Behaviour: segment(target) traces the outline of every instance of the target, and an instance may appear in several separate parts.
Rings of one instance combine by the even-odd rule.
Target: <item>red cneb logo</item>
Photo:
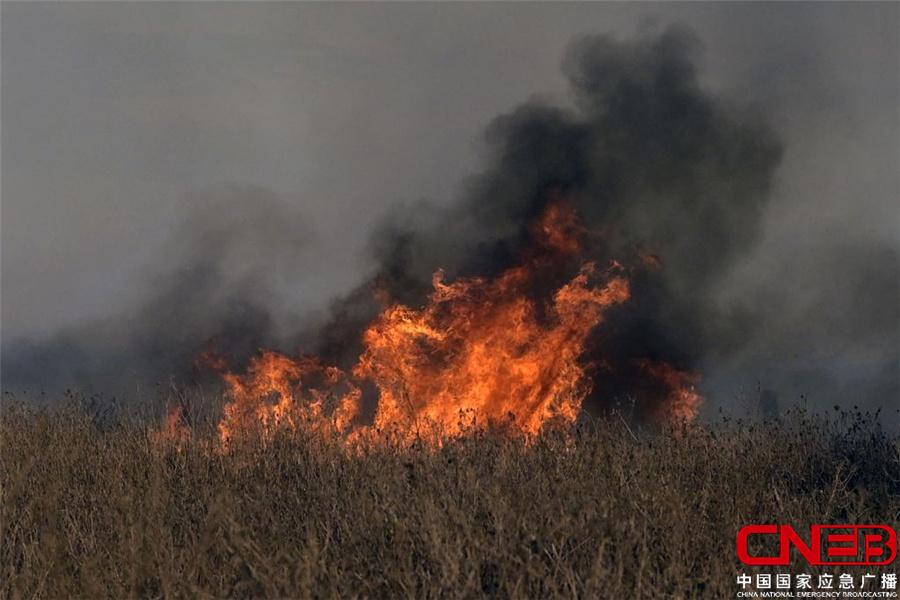
[[[809,545],[790,525],[749,525],[740,531],[737,538],[737,551],[741,561],[748,565],[790,565],[790,544],[794,545],[811,565],[887,565],[896,558],[898,550],[897,532],[891,527],[884,525],[812,525]],[[780,552],[779,556],[751,556],[748,551],[748,538],[752,535],[779,536]]]

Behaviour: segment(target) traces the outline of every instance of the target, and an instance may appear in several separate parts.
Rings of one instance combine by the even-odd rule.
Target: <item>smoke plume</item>
[[[896,249],[857,244],[819,260],[810,289],[827,289],[821,278],[834,280],[835,297],[784,308],[772,299],[786,297],[791,290],[767,291],[725,302],[720,292],[736,266],[757,245],[783,151],[780,137],[757,112],[717,96],[702,87],[696,65],[701,45],[690,30],[676,26],[657,34],[624,41],[607,36],[588,36],[572,42],[561,63],[571,89],[572,103],[564,106],[532,100],[493,120],[486,129],[489,165],[466,182],[459,200],[450,207],[420,203],[390,212],[369,241],[375,276],[345,297],[334,300],[328,322],[287,326],[273,314],[270,290],[279,280],[303,277],[292,268],[291,256],[303,251],[310,232],[262,189],[213,190],[173,242],[148,303],[127,314],[64,333],[49,341],[5,343],[3,358],[4,388],[88,384],[100,387],[132,378],[196,377],[193,361],[211,343],[235,366],[263,347],[320,353],[326,361],[344,367],[360,357],[362,332],[380,310],[373,289],[410,306],[421,306],[432,288],[432,273],[442,268],[446,279],[495,276],[513,265],[529,235],[529,225],[561,196],[574,205],[585,229],[593,233],[582,257],[604,265],[619,261],[632,271],[632,297],[627,307],[615,308],[590,340],[588,356],[614,357],[593,369],[596,373],[589,409],[598,411],[629,404],[639,417],[656,411],[659,393],[642,373],[646,361],[663,361],[685,371],[712,372],[718,390],[757,379],[778,390],[812,385],[825,398],[829,389],[851,394],[854,382],[866,381],[864,391],[887,403],[898,396],[896,306],[882,301],[898,292]],[[843,331],[830,330],[831,310],[854,310]],[[559,264],[560,276],[572,276],[578,264]]]
[[[634,402],[642,413],[655,409],[654,391],[641,389],[641,359],[663,360],[681,369],[694,369],[703,357],[738,346],[746,324],[717,308],[713,295],[735,259],[749,252],[757,238],[782,150],[777,135],[755,115],[736,109],[701,89],[694,61],[700,46],[690,31],[673,27],[657,37],[623,42],[604,36],[582,38],[573,43],[562,63],[575,97],[574,109],[531,102],[495,119],[486,130],[492,164],[468,184],[468,193],[450,210],[423,205],[387,220],[370,245],[380,263],[379,283],[393,298],[408,304],[419,305],[430,288],[431,274],[440,267],[451,277],[493,276],[512,266],[531,224],[559,194],[571,199],[588,230],[599,232],[587,255],[602,264],[650,256],[658,266],[636,271],[630,305],[612,313],[591,342],[596,354],[615,357],[615,364],[605,364],[594,385],[594,409]],[[362,292],[340,302],[322,350],[334,360],[352,360],[360,349],[345,342],[371,318],[375,307]]]
[[[194,381],[203,374],[194,363],[205,348],[213,346],[227,358],[240,363],[264,345],[281,348],[283,331],[276,323],[271,301],[280,280],[297,276],[293,267],[298,254],[304,252],[311,235],[308,225],[285,207],[283,200],[262,188],[247,186],[219,186],[186,199],[192,210],[178,229],[172,232],[163,253],[147,269],[145,302],[130,310],[69,329],[47,340],[5,340],[2,365],[4,390],[57,393],[62,387],[116,394],[172,380],[181,383]],[[300,335],[295,329],[289,335],[295,339]]]

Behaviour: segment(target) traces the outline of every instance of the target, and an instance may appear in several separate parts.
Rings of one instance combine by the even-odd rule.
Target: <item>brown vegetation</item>
[[[210,434],[160,444],[140,426],[101,424],[79,409],[32,411],[5,403],[2,413],[2,484],[0,596],[7,598],[243,597],[448,597],[604,597],[608,598],[735,597],[737,574],[757,571],[738,562],[734,545],[739,528],[754,523],[788,523],[799,529],[826,523],[897,523],[900,518],[900,444],[864,416],[839,413],[827,420],[797,412],[776,423],[736,423],[653,432],[630,428],[619,418],[581,424],[571,433],[547,433],[528,445],[497,432],[476,432],[438,448],[397,446],[357,456],[335,443],[299,433],[246,441],[221,450]],[[800,565],[791,570],[817,573],[819,568]]]

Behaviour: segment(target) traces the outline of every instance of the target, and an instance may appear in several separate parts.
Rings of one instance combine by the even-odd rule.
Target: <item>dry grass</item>
[[[897,523],[900,518],[900,445],[864,416],[841,414],[827,420],[797,413],[776,424],[732,424],[683,432],[632,432],[618,419],[581,426],[572,436],[547,435],[528,447],[494,433],[477,434],[439,449],[399,448],[353,457],[334,445],[299,434],[243,444],[225,453],[211,452],[208,442],[194,439],[179,450],[156,447],[143,429],[127,425],[100,426],[82,410],[30,411],[5,404],[2,416],[2,535],[0,596],[8,598],[244,597],[447,597],[606,597],[610,598],[735,597],[737,574],[757,571],[739,564],[734,546],[738,529],[753,523],[788,523],[799,529],[821,523]]]

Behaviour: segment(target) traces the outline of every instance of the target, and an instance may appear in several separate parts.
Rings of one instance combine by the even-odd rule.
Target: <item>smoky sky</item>
[[[2,377],[4,390],[126,386],[189,374],[194,354],[211,340],[224,340],[235,359],[268,345],[290,352],[309,347],[339,356],[370,310],[366,282],[378,274],[411,302],[420,297],[437,266],[459,275],[489,273],[504,266],[524,227],[554,188],[570,192],[587,224],[616,230],[595,253],[603,259],[641,244],[664,257],[664,274],[637,284],[645,293],[632,317],[617,322],[614,335],[594,341],[663,357],[702,372],[712,408],[751,402],[758,389],[774,389],[785,405],[802,397],[815,406],[838,404],[895,410],[900,394],[898,240],[898,6],[889,4],[469,5],[210,5],[130,4],[5,4],[2,9]]]

